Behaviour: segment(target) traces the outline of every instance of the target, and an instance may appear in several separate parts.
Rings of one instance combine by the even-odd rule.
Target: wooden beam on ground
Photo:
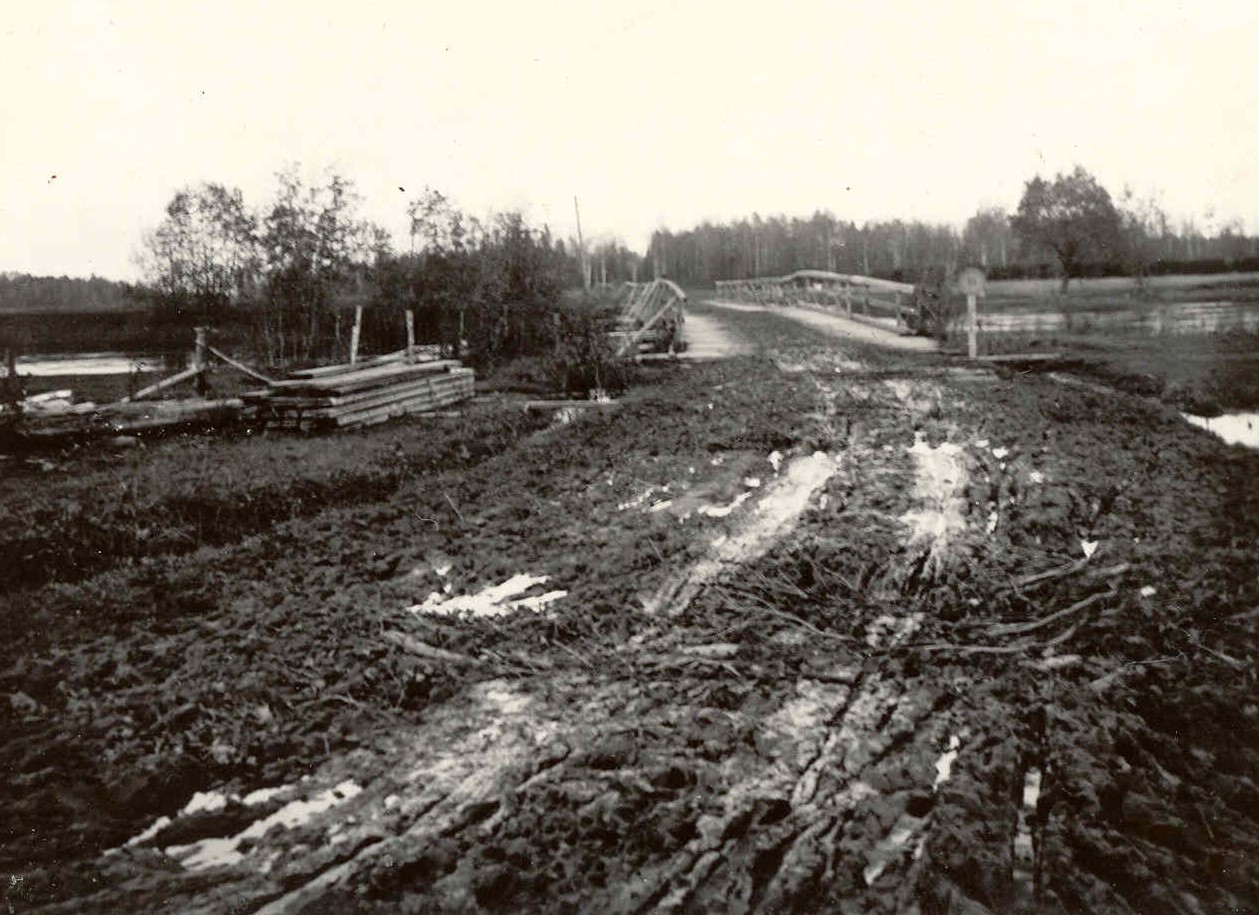
[[[264,383],[269,384],[273,383],[273,379],[251,368],[227,355],[213,346],[207,346],[207,352],[221,361],[243,373]]]
[[[196,365],[138,391],[121,399],[116,403],[123,404],[135,401],[193,378],[201,373],[202,369]]]

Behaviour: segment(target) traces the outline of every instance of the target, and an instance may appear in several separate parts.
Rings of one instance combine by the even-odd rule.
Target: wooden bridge
[[[773,305],[812,304],[843,311],[847,317],[874,319],[881,323],[890,321],[899,327],[908,327],[907,315],[915,289],[914,285],[869,277],[816,270],[800,270],[786,276],[716,281],[717,290],[723,297],[752,304]]]

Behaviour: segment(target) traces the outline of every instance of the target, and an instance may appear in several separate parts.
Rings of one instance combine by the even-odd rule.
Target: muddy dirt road
[[[8,600],[44,622],[4,656],[6,763],[5,901],[14,911],[297,912],[495,911],[1186,912],[1255,911],[1259,905],[1259,713],[1255,698],[1259,455],[1224,445],[1151,404],[841,340],[777,315],[696,306],[695,314],[746,356],[654,368],[617,406],[504,436],[476,454],[427,463],[394,486],[283,521],[261,533],[169,557],[125,558],[86,577],[34,583]]]
[[[908,352],[936,352],[939,346],[929,338],[900,334],[892,327],[879,326],[885,323],[850,319],[822,309],[791,305],[773,306],[774,315],[800,323],[825,335],[841,339],[850,343],[865,344]],[[718,300],[710,300],[704,304],[725,312],[746,313],[763,311],[761,306]]]

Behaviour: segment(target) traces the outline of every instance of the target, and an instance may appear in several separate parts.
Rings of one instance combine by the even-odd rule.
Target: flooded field
[[[1211,301],[1205,302],[1164,304],[1144,309],[1110,309],[1045,311],[1028,313],[986,313],[981,302],[979,322],[981,333],[1017,333],[1097,330],[1133,332],[1153,335],[1170,334],[1191,334],[1259,331],[1259,305],[1253,302]]]

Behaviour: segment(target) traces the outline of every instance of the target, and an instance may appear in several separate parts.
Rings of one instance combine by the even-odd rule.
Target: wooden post
[[[852,299],[851,292],[846,286],[843,294],[846,316],[851,318],[852,314]]]
[[[580,213],[578,199],[576,195],[574,197],[574,204],[579,247],[580,261],[583,285],[584,290],[589,291],[590,285],[590,267],[585,249],[580,220]]]
[[[5,400],[16,404],[20,398],[20,393],[16,370],[16,352],[14,348],[6,347],[6,360],[7,372],[3,392]]]
[[[196,379],[195,383],[198,396],[205,397],[209,389],[207,374],[208,363],[207,340],[207,329],[203,326],[194,327],[195,337],[194,368],[196,372]]]
[[[361,332],[362,312],[362,305],[355,307],[355,318],[351,336],[350,353],[350,364],[356,364]]]
[[[977,358],[977,298],[975,294],[967,294],[967,321],[968,355],[972,360]]]
[[[405,313],[405,320],[407,340],[406,355],[408,361],[412,358],[415,344],[415,337],[413,311],[409,309]]]

